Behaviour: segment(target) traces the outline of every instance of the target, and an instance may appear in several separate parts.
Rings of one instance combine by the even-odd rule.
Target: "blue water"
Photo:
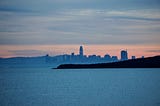
[[[160,69],[75,69],[55,70],[45,67],[43,68],[4,68],[0,69],[0,106],[59,106],[160,106]]]

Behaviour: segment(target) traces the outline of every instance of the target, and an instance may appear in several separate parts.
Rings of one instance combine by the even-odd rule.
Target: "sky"
[[[160,0],[94,0],[31,0],[0,0],[0,57],[32,56],[36,56],[43,55],[47,54],[52,55],[64,54],[73,52],[78,53],[79,46],[83,44],[85,51],[86,56],[90,54],[104,55],[109,52],[112,55],[119,55],[122,49],[128,50],[130,56],[135,55],[139,57],[143,55],[148,56],[160,55]]]

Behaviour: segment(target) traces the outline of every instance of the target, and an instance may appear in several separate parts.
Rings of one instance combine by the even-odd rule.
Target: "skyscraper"
[[[121,60],[123,61],[124,60],[128,60],[128,55],[127,50],[122,50],[121,53]]]
[[[83,48],[84,47],[80,46],[79,53],[80,56],[83,56]]]

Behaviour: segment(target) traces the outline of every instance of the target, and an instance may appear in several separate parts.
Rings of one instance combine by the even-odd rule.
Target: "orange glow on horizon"
[[[39,56],[48,54],[52,56],[66,54],[70,54],[73,52],[76,54],[80,53],[79,52],[79,46],[81,45],[1,45],[0,48],[0,57],[5,57],[3,58],[12,57],[26,57]],[[83,45],[84,53],[86,55],[93,55],[91,54],[101,55],[102,57],[106,54],[110,54],[112,56],[118,56],[120,59],[120,51],[123,50],[127,50],[128,52],[129,58],[134,55],[134,56],[139,57],[143,56],[148,57],[158,55],[160,55],[159,49],[160,51],[160,46],[158,45]],[[32,50],[43,51],[42,53],[30,54],[17,54],[11,51],[22,51],[24,50]],[[153,50],[157,50],[159,52],[152,52]]]

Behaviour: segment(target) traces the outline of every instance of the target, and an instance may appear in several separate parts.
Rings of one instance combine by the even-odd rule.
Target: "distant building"
[[[96,60],[97,58],[97,56],[95,55],[90,55],[87,57],[91,60]]]
[[[107,53],[104,57],[104,58],[106,61],[110,61],[111,60],[111,56],[108,54]]]
[[[126,50],[122,50],[121,53],[121,60],[123,61],[124,60],[128,60],[128,54]]]
[[[83,56],[83,48],[84,47],[80,46],[79,53],[80,56]]]
[[[136,59],[136,57],[134,56],[130,57],[133,59]]]
[[[74,52],[70,54],[72,55],[70,56],[74,56]]]
[[[118,57],[116,56],[112,56],[111,60],[112,58],[112,61],[118,61]]]

